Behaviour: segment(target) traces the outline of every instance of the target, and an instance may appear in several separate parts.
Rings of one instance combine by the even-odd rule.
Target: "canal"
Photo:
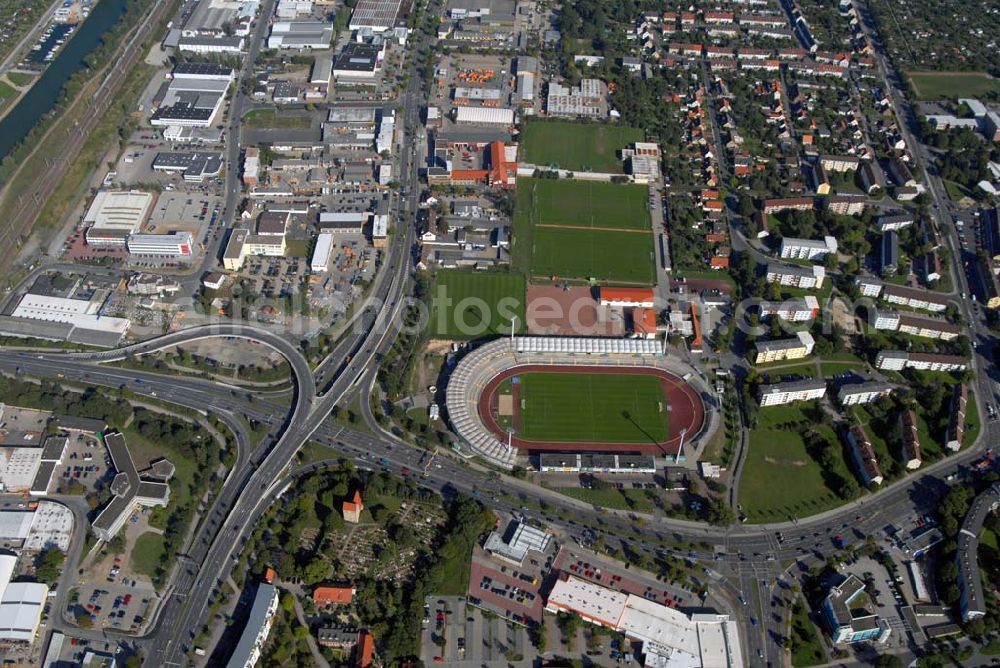
[[[112,28],[125,11],[127,0],[99,0],[86,19],[36,82],[17,104],[0,122],[0,159],[7,156],[24,138],[42,117],[54,107],[65,84],[75,73],[85,66],[84,60],[102,41],[107,32]]]

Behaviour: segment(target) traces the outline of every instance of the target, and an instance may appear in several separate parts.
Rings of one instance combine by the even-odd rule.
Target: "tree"
[[[61,550],[54,548],[47,548],[38,554],[35,561],[36,567],[36,579],[40,582],[48,584],[55,582],[58,577],[66,555]]]
[[[291,613],[294,609],[295,600],[293,595],[289,593],[284,593],[281,597],[280,601],[282,608],[285,612]]]

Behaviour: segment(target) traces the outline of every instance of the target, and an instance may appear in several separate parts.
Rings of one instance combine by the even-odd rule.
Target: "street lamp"
[[[675,455],[675,466],[679,464],[679,460],[680,456],[683,446],[684,438],[688,429],[686,427],[681,430],[680,435],[680,440],[677,452]]]

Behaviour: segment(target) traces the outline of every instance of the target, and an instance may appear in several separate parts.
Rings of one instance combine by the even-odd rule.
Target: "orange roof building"
[[[276,576],[276,573],[272,567],[268,567],[265,572],[264,580],[268,583],[273,583]]]
[[[356,650],[355,664],[356,668],[367,668],[372,664],[374,649],[374,638],[368,631],[364,631],[360,634]]]
[[[363,501],[359,490],[355,490],[353,495],[348,499],[343,502],[342,509],[344,520],[353,523],[358,523],[360,520],[360,516],[364,509]]]
[[[700,322],[697,310],[697,306],[693,300],[690,304],[693,336],[690,346],[690,352],[703,352],[703,342]]]
[[[635,307],[641,307],[652,308],[654,305],[654,292],[652,288],[621,287],[601,287],[599,291],[599,300],[601,305],[610,306]]]
[[[652,339],[656,337],[657,331],[656,313],[654,309],[650,308],[635,308],[632,310],[633,332],[638,338]]]
[[[312,596],[317,606],[334,605],[345,605],[350,604],[356,591],[354,587],[344,587],[322,586],[314,589]]]
[[[485,168],[481,169],[460,169],[452,170],[450,178],[453,185],[461,185],[484,184],[490,187],[505,189],[516,187],[517,161],[513,158],[516,154],[516,146],[506,146],[502,141],[493,141],[487,146],[484,158]]]

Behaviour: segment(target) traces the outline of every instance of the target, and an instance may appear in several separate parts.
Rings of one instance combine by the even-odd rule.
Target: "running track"
[[[590,451],[613,452],[641,452],[675,456],[679,448],[682,431],[686,430],[684,438],[689,441],[700,432],[704,423],[704,406],[696,391],[681,378],[664,370],[648,367],[624,367],[529,364],[506,370],[492,378],[480,394],[478,402],[478,413],[485,426],[503,442],[508,438],[507,432],[497,423],[494,413],[497,403],[497,390],[501,383],[510,377],[529,372],[571,373],[641,374],[657,376],[661,379],[665,398],[670,408],[668,423],[668,440],[658,443],[644,442],[640,443],[556,442],[527,440],[514,435],[512,439],[512,444],[520,450],[533,453],[544,452],[567,452]],[[515,419],[520,402],[515,401]]]

